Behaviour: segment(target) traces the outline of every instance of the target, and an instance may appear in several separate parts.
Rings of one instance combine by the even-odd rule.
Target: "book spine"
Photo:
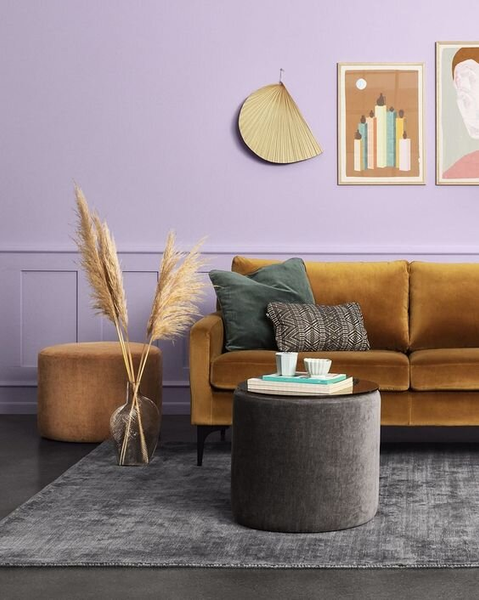
[[[340,395],[353,389],[352,385],[336,389],[326,391],[324,390],[320,392],[312,391],[309,387],[305,388],[303,386],[300,390],[280,389],[271,389],[262,387],[250,386],[248,384],[248,391],[255,393],[288,396],[316,397],[330,395]]]
[[[347,374],[339,374],[334,377],[328,378],[326,379],[318,377],[317,378],[297,377],[291,377],[272,375],[263,375],[261,380],[265,381],[283,383],[293,383],[302,385],[305,384],[310,385],[314,384],[325,385],[331,384],[343,381],[347,378]]]
[[[291,392],[303,392],[307,389],[308,393],[316,394],[327,393],[338,390],[346,389],[353,386],[353,381],[351,377],[335,384],[312,384],[307,386],[307,388],[302,384],[282,382],[272,382],[259,379],[248,380],[248,389],[252,390],[254,389],[274,392],[279,390],[283,390]]]
[[[285,396],[293,396],[296,394],[306,397],[317,397],[319,394],[311,391],[306,391],[302,390],[297,392],[292,392],[289,390],[271,390],[260,388],[256,389],[255,387],[248,387],[248,391],[255,393],[259,393]],[[330,394],[330,392],[327,393]]]

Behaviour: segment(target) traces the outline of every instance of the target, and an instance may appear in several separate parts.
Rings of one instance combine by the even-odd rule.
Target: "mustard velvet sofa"
[[[378,382],[382,399],[381,421],[383,425],[408,426],[452,426],[479,425],[479,264],[445,264],[399,260],[387,262],[306,262],[306,271],[317,303],[332,305],[355,301],[360,304],[371,347],[369,351],[299,353],[298,369],[304,369],[303,360],[306,356],[332,358],[332,372],[344,372],[352,376]],[[254,350],[225,352],[223,323],[220,311],[201,318],[190,330],[190,348],[191,423],[197,426],[198,442],[198,464],[201,464],[204,440],[214,430],[224,430],[231,424],[233,391],[241,381],[275,371],[275,350]],[[233,260],[232,271],[247,274],[276,261],[237,256]]]

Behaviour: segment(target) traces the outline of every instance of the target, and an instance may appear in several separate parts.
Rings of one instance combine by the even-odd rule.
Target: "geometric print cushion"
[[[267,305],[267,315],[273,323],[278,350],[287,352],[316,351],[326,351],[369,350],[370,346],[361,310],[359,304],[354,302],[333,306],[324,305],[272,302]]]

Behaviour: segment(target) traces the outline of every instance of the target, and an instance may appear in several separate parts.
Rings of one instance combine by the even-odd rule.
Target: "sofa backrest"
[[[410,342],[411,350],[434,348],[442,348],[479,347],[479,264],[451,263],[446,264],[415,261],[410,264]]]
[[[388,262],[305,262],[307,274],[311,284],[315,300],[319,304],[333,305],[356,301],[361,307],[368,336],[372,349],[385,349],[406,351],[409,344],[408,316],[409,280],[407,260]],[[232,270],[242,274],[248,274],[262,267],[277,261],[236,256],[233,261]]]

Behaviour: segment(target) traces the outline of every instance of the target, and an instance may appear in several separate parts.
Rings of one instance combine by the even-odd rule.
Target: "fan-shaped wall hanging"
[[[301,161],[314,157],[322,153],[322,149],[317,142],[293,99],[282,82],[266,86],[255,91],[245,101],[240,111],[239,118],[239,130],[245,143],[256,155],[269,162],[285,164]]]

